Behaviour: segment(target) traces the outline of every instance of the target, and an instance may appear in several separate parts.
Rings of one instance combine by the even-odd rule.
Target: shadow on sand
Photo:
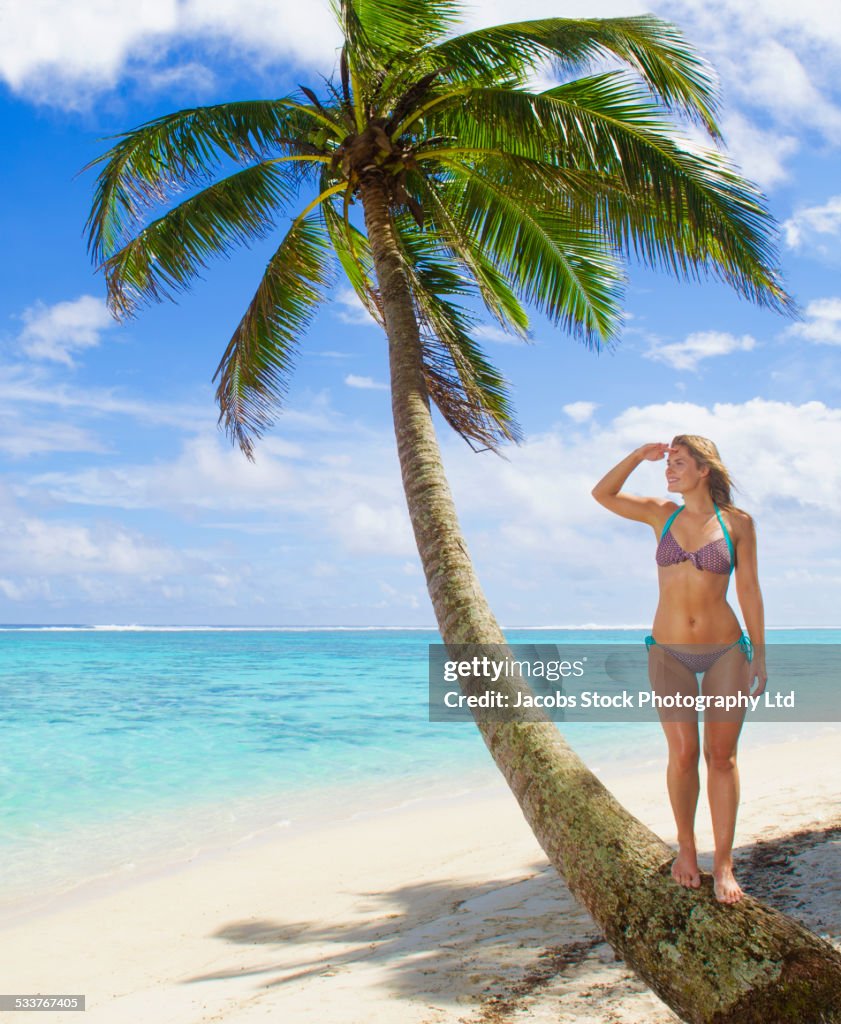
[[[473,1024],[501,1024],[549,985],[560,1000],[564,986],[596,999],[621,985],[631,994],[648,992],[645,985],[616,957],[550,865],[535,862],[532,873],[518,879],[501,879],[468,886],[444,882],[403,886],[386,892],[360,892],[354,909],[359,921],[337,924],[307,921],[252,920],[227,923],[212,934],[231,945],[253,947],[255,961],[184,980],[191,983],[254,976],[260,989],[279,987],[310,977],[330,977],[366,965],[379,971],[394,998],[428,999],[438,1006],[459,1006]],[[841,819],[824,828],[814,828],[758,842],[735,850],[736,874],[746,891],[833,941],[841,941],[838,915],[830,921],[825,907],[841,903]],[[657,999],[663,1013],[658,1020],[679,1020]],[[612,963],[615,977],[605,986],[605,968]],[[704,875],[704,891],[711,893],[711,876]]]

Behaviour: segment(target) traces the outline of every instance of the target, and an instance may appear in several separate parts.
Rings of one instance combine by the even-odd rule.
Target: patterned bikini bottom
[[[685,651],[680,648],[657,643],[652,634],[645,638],[646,646],[650,654],[652,646],[659,646],[665,651],[674,657],[693,673],[705,672],[725,653],[734,647],[738,646],[746,656],[748,662],[752,661],[752,648],[750,639],[743,631],[739,639],[730,644],[720,647],[711,649],[703,653],[694,653]]]

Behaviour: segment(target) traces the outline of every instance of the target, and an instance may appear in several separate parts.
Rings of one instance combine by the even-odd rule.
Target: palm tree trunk
[[[570,748],[552,722],[479,722],[483,737],[545,853],[615,949],[683,1020],[699,1024],[751,1024],[760,1022],[818,1024],[841,1021],[841,956],[832,946],[787,917],[748,897],[732,908],[717,905],[708,878],[699,892],[688,892],[670,879],[671,849],[627,812]],[[432,603],[444,644],[505,644],[505,638],[485,599],[468,554],[444,472],[424,380],[418,325],[409,287],[391,225],[388,194],[381,170],[370,166],[360,178],[363,207],[383,308],[389,347],[393,415],[401,473],[410,516]]]

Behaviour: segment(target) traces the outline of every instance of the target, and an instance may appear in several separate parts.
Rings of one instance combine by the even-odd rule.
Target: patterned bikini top
[[[685,506],[679,507],[669,518],[665,524],[656,551],[656,563],[663,567],[687,561],[691,561],[697,569],[722,574],[731,574],[735,566],[735,555],[731,538],[717,505],[713,505],[724,535],[712,541],[693,552],[685,551],[671,533],[670,527],[676,517]]]

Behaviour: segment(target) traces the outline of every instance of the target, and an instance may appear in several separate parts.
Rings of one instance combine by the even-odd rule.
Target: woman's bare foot
[[[671,874],[675,881],[687,888],[700,888],[700,877],[695,844],[680,844],[678,854],[671,866]]]
[[[731,864],[713,869],[713,873],[715,897],[720,903],[733,904],[739,901],[745,895],[734,877]]]

